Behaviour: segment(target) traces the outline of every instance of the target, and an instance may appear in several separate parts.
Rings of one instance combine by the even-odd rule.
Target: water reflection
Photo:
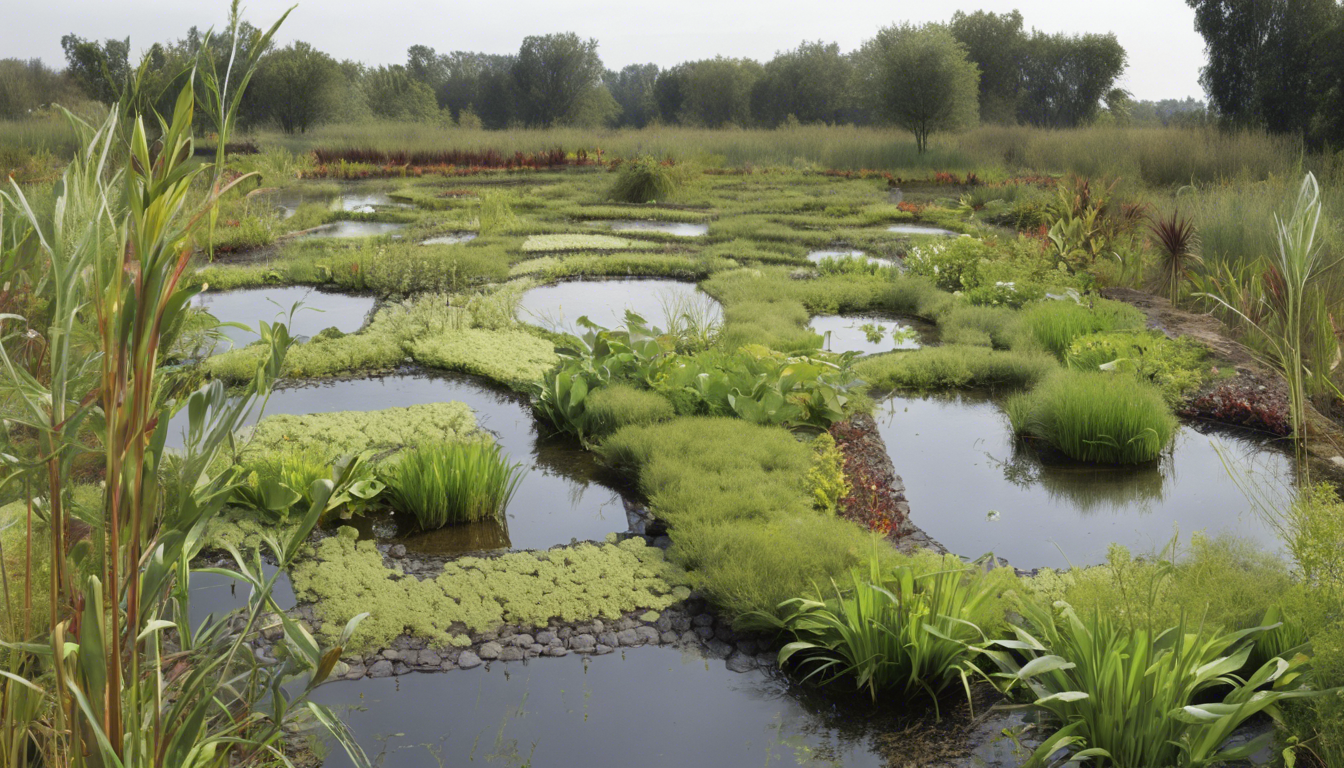
[[[961,233],[946,229],[929,225],[915,224],[897,224],[886,227],[888,232],[903,234],[922,235],[945,236],[960,236]]]
[[[716,319],[721,316],[721,306],[691,283],[659,279],[574,280],[530,289],[522,295],[518,315],[519,319],[561,332],[580,334],[584,332],[575,322],[584,315],[591,321],[606,328],[623,327],[625,311],[633,310],[654,326],[666,330],[671,323],[688,311]]]
[[[824,336],[824,349],[836,352],[854,351],[863,354],[873,354],[898,350],[916,349],[936,339],[936,325],[915,319],[884,315],[870,314],[866,315],[826,315],[813,317],[810,322],[811,330]]]
[[[216,354],[257,341],[260,337],[255,331],[260,321],[287,323],[291,336],[300,337],[311,336],[326,328],[335,327],[344,333],[352,333],[360,329],[377,302],[373,297],[330,293],[306,287],[279,287],[200,293],[192,301],[192,305],[204,309],[221,322],[234,322],[246,325],[253,330],[226,328],[220,329],[227,340],[216,344],[210,354]],[[291,316],[294,305],[300,301],[303,305]]]
[[[616,220],[604,222],[594,222],[607,225],[612,231],[658,232],[683,237],[697,237],[706,235],[708,231],[708,225],[704,223],[670,222],[657,221],[629,220]]]
[[[302,236],[312,238],[357,238],[384,235],[397,232],[406,226],[400,223],[361,221],[338,221],[315,229]]]

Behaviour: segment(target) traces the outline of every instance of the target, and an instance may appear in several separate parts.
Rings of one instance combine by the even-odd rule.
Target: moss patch
[[[335,412],[306,415],[278,415],[265,418],[254,428],[249,450],[275,450],[295,445],[320,447],[333,457],[369,450],[381,451],[425,443],[475,439],[485,435],[478,430],[474,415],[468,405],[458,402],[413,405],[408,407],[364,412]]]
[[[461,643],[461,628],[482,633],[506,624],[541,627],[554,618],[572,622],[598,617],[612,619],[639,608],[661,610],[688,596],[685,572],[665,561],[661,550],[646,546],[641,538],[603,544],[584,543],[560,549],[511,553],[497,558],[463,558],[449,563],[438,577],[421,581],[386,567],[373,541],[356,542],[356,531],[348,527],[316,545],[314,553],[292,569],[293,584],[300,600],[313,602],[317,617],[323,621],[322,634],[328,638],[337,636],[349,618],[364,611],[371,613],[352,638],[352,650],[359,652],[388,646],[396,636],[408,632],[442,646]]]
[[[555,234],[551,235],[535,235],[528,238],[521,246],[521,250],[526,253],[572,251],[631,250],[651,249],[657,246],[652,243],[640,242],[614,236],[594,234]]]
[[[557,364],[559,359],[552,343],[525,331],[517,330],[490,330],[475,328],[466,328],[459,330],[444,330],[434,335],[412,340],[407,346],[413,358],[418,362],[433,367],[482,375],[519,389],[541,380],[545,373]]]

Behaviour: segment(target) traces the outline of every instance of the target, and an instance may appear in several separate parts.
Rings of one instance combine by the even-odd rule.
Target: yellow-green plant
[[[422,446],[404,453],[393,468],[385,474],[391,505],[398,510],[413,515],[422,529],[435,529],[443,526],[497,518],[503,514],[525,472],[520,464],[511,464],[495,443],[477,440],[463,443],[440,443]]]

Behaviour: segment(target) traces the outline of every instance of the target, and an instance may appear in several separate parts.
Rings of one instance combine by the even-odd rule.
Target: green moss
[[[855,373],[876,389],[903,389],[926,390],[953,388],[999,386],[1020,387],[1033,385],[1058,368],[1054,359],[1041,352],[1000,351],[981,346],[947,345],[865,358],[855,364]]]
[[[382,451],[426,443],[478,439],[482,436],[470,408],[461,402],[447,402],[363,412],[344,411],[305,415],[276,415],[265,418],[253,428],[247,451],[281,451],[293,446],[321,448],[331,458],[368,450]]]
[[[571,251],[625,251],[651,249],[656,248],[656,244],[632,240],[615,236],[596,234],[555,234],[553,235],[535,235],[528,238],[522,245],[521,250],[525,253],[537,253]]]
[[[325,637],[335,637],[350,617],[367,610],[370,614],[353,637],[352,647],[355,652],[388,646],[402,632],[424,637],[440,646],[460,644],[462,628],[477,632],[494,630],[502,624],[543,627],[552,619],[579,621],[594,618],[614,619],[636,609],[662,610],[678,600],[686,574],[666,561],[661,550],[646,546],[641,538],[603,544],[584,543],[556,550],[515,552],[496,558],[463,558],[450,562],[437,578],[418,580],[386,567],[373,541],[357,542],[355,529],[342,528],[337,535],[317,543],[314,552],[293,569],[293,582],[298,599],[312,602]]]
[[[467,328],[459,330],[446,329],[433,335],[414,339],[408,343],[408,351],[417,362],[433,367],[482,375],[517,388],[524,388],[533,383],[541,381],[545,373],[557,364],[559,359],[552,343],[522,330],[490,330],[475,328]]]
[[[590,433],[598,438],[612,433],[625,426],[633,424],[643,425],[671,419],[675,414],[672,404],[660,394],[621,383],[613,383],[590,392],[585,402],[585,409]]]
[[[833,437],[828,433],[822,433],[812,441],[813,457],[812,465],[807,472],[806,485],[815,505],[818,509],[828,513],[836,512],[839,500],[848,494],[850,490],[844,472],[844,457],[837,446]]]

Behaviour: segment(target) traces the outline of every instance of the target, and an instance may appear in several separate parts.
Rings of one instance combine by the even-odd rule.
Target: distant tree
[[[439,56],[432,47],[421,45],[412,45],[407,52],[407,72],[410,77],[428,86],[436,92],[445,79],[446,75],[444,57]]]
[[[582,40],[574,32],[525,37],[513,66],[513,77],[523,121],[529,125],[546,126],[574,119],[578,108],[600,84],[603,68],[597,53],[597,40]]]
[[[493,59],[481,71],[478,82],[477,101],[471,105],[485,127],[491,129],[498,129],[507,127],[518,119],[518,104],[515,95],[516,91],[512,72],[517,57],[506,56]]]
[[[976,11],[970,14],[959,11],[955,13],[949,26],[952,33],[966,48],[968,58],[980,68],[979,95],[980,119],[985,122],[1014,123],[1017,119],[1017,111],[1022,89],[1022,76],[1026,51],[1027,37],[1023,28],[1023,16],[1015,10],[1009,13],[999,14],[983,11]]]
[[[619,123],[622,112],[621,107],[605,85],[600,85],[587,91],[573,107],[566,117],[562,119],[561,124],[566,125],[591,128],[602,127],[614,127]]]
[[[296,42],[289,46],[269,53],[261,59],[250,89],[263,115],[277,123],[286,134],[302,133],[333,113],[344,80],[339,66],[332,57],[303,42]]]
[[[660,72],[654,84],[654,98],[661,121],[668,124],[676,124],[680,122],[681,112],[686,96],[687,64],[681,64],[674,67]]]
[[[919,153],[927,150],[929,136],[935,132],[956,130],[974,125],[978,119],[978,69],[968,58],[964,47],[944,25],[930,24],[920,27],[905,24],[882,29],[860,49],[857,59],[859,81],[876,119],[902,127],[914,133]]]
[[[853,67],[849,59],[842,54],[837,43],[803,42],[796,50],[780,52],[764,66],[761,78],[755,84],[752,95],[752,110],[757,122],[766,125],[777,125],[792,115],[802,123],[840,123],[849,99]]]
[[[712,128],[718,128],[730,125],[745,126],[751,124],[751,92],[763,69],[760,64],[752,60],[718,57],[685,64],[683,83],[683,99],[680,111],[680,122]]]
[[[88,98],[105,103],[117,102],[121,89],[129,76],[129,40],[107,40],[101,45],[93,41],[87,41],[73,34],[61,37],[61,44],[67,63],[67,72],[83,91]]]
[[[18,119],[41,107],[54,103],[65,102],[65,106],[73,106],[72,102],[78,93],[78,88],[64,73],[58,72],[45,65],[40,59],[23,60],[12,59],[0,59],[0,119]]]
[[[607,70],[603,76],[603,81],[607,89],[620,107],[619,125],[641,128],[656,119],[659,113],[655,92],[655,84],[660,74],[657,64],[630,64],[618,72]]]
[[[1023,82],[1023,94],[1017,114],[1022,122],[1051,127],[1074,127],[1089,123],[1098,115],[1102,102],[1126,67],[1126,53],[1113,34],[1092,34],[1073,36],[1034,31],[1028,43]]]
[[[427,85],[412,78],[402,65],[393,65],[370,71],[364,78],[363,87],[372,114],[376,117],[393,120],[423,121],[434,119],[438,113],[438,106],[433,92]]]

